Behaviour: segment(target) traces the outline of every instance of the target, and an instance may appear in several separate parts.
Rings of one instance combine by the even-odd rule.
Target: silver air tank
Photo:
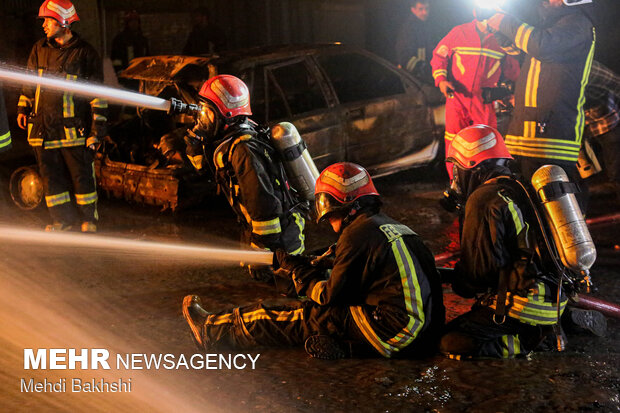
[[[306,147],[305,143],[294,125],[288,122],[281,122],[274,126],[271,134],[274,146],[279,153],[283,161],[288,178],[291,180],[291,185],[306,199],[312,203],[314,202],[314,197],[315,183],[318,178],[319,173]]]
[[[552,231],[555,244],[563,264],[567,267],[577,272],[586,271],[593,265],[596,259],[596,249],[582,214],[574,193],[566,193],[562,191],[552,191],[553,183],[570,182],[568,176],[561,167],[554,165],[544,165],[537,170],[532,177],[532,184],[538,196],[544,207],[546,220]]]

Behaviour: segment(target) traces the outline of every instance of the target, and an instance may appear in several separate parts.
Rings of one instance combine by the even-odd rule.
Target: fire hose
[[[78,96],[93,98],[95,97],[105,99],[109,102],[124,105],[133,106],[168,112],[171,114],[196,112],[200,109],[198,105],[188,104],[174,98],[168,100],[152,96],[121,89],[112,88],[101,85],[79,80],[73,81],[69,81],[61,77],[45,75],[38,76],[28,71],[0,67],[0,79],[8,84],[36,86],[40,86],[47,89],[71,93]]]

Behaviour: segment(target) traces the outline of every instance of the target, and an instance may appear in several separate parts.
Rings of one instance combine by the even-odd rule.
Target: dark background
[[[81,20],[74,25],[74,30],[82,35],[106,57],[110,55],[111,40],[123,27],[123,16],[126,11],[135,10],[140,14],[143,33],[149,40],[152,54],[180,54],[192,27],[192,16],[198,8],[206,8],[210,14],[210,19],[226,36],[228,49],[278,44],[329,42],[340,42],[363,47],[389,60],[393,60],[395,39],[402,24],[411,14],[407,0],[148,0],[73,0]],[[36,18],[42,0],[0,0],[0,62],[23,66],[34,42],[43,36],[41,21]],[[595,4],[583,6],[597,27],[596,59],[620,72],[620,49],[617,45],[620,38],[620,0],[594,0]],[[472,20],[472,0],[430,0],[431,6],[430,20],[438,40],[456,25]],[[14,119],[20,89],[4,85],[15,149],[0,157],[3,162],[22,153],[30,153]],[[537,0],[507,0],[512,2],[516,10],[532,10]],[[116,80],[112,74],[108,79]]]
[[[393,56],[394,38],[404,20],[409,14],[407,0],[141,0],[73,0],[82,22],[75,24],[75,29],[107,56],[112,39],[122,27],[122,12],[134,9],[141,15],[143,32],[150,41],[152,54],[176,54],[181,52],[191,28],[193,12],[200,6],[209,10],[211,19],[227,36],[229,49],[274,44],[321,42],[336,42],[351,43],[368,49],[391,60]],[[24,63],[31,46],[43,33],[36,15],[42,0],[2,0],[0,7],[0,59],[14,63]],[[585,6],[597,26],[597,38],[596,59],[616,69],[620,69],[620,49],[616,47],[620,34],[620,2],[616,0],[596,0],[592,6]],[[431,18],[439,39],[455,25],[471,20],[471,0],[431,0]],[[535,0],[510,0],[527,10]]]

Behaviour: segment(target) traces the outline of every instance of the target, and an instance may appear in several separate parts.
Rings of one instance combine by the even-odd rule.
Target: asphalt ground
[[[0,353],[0,405],[1,411],[181,411],[268,411],[272,412],[367,411],[515,412],[544,411],[620,411],[620,335],[617,320],[608,319],[607,336],[571,335],[566,352],[537,354],[527,359],[457,362],[438,355],[424,360],[351,359],[330,362],[309,358],[301,348],[267,348],[229,353],[260,355],[254,369],[198,369],[24,370],[23,348],[107,348],[112,354],[143,353],[192,357],[195,350],[181,312],[181,301],[186,294],[199,294],[210,311],[261,301],[274,302],[284,301],[269,285],[251,281],[241,268],[124,253],[111,255],[99,251],[67,250],[37,244],[0,242],[1,328],[3,335]],[[236,248],[238,244],[238,227],[226,201],[213,196],[198,208],[175,213],[101,197],[99,235],[142,241],[147,240]],[[453,216],[437,207],[444,186],[440,182],[441,169],[425,167],[376,181],[379,192],[384,196],[385,212],[419,232],[436,255],[459,251]],[[599,298],[618,302],[620,252],[617,247],[620,224],[615,220],[590,227],[600,256],[591,271]],[[44,393],[22,392],[21,378],[58,380],[78,378],[133,379],[131,393]],[[39,230],[48,222],[46,210],[24,211],[2,203],[2,224]],[[596,188],[591,204],[592,217],[618,212],[618,204],[612,195]],[[336,239],[327,227],[310,224],[307,233],[308,249],[323,248]],[[471,303],[453,295],[446,285],[445,297],[449,318],[465,311]]]

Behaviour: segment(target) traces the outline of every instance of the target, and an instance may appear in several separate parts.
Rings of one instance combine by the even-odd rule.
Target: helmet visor
[[[343,204],[338,201],[331,195],[325,192],[315,194],[315,206],[317,217],[317,223],[322,221],[330,214],[337,211],[342,209]]]
[[[202,136],[208,141],[212,140],[216,135],[218,131],[219,125],[219,120],[218,116],[213,107],[209,104],[204,104],[200,106],[200,111],[196,115],[196,123],[197,131]]]

